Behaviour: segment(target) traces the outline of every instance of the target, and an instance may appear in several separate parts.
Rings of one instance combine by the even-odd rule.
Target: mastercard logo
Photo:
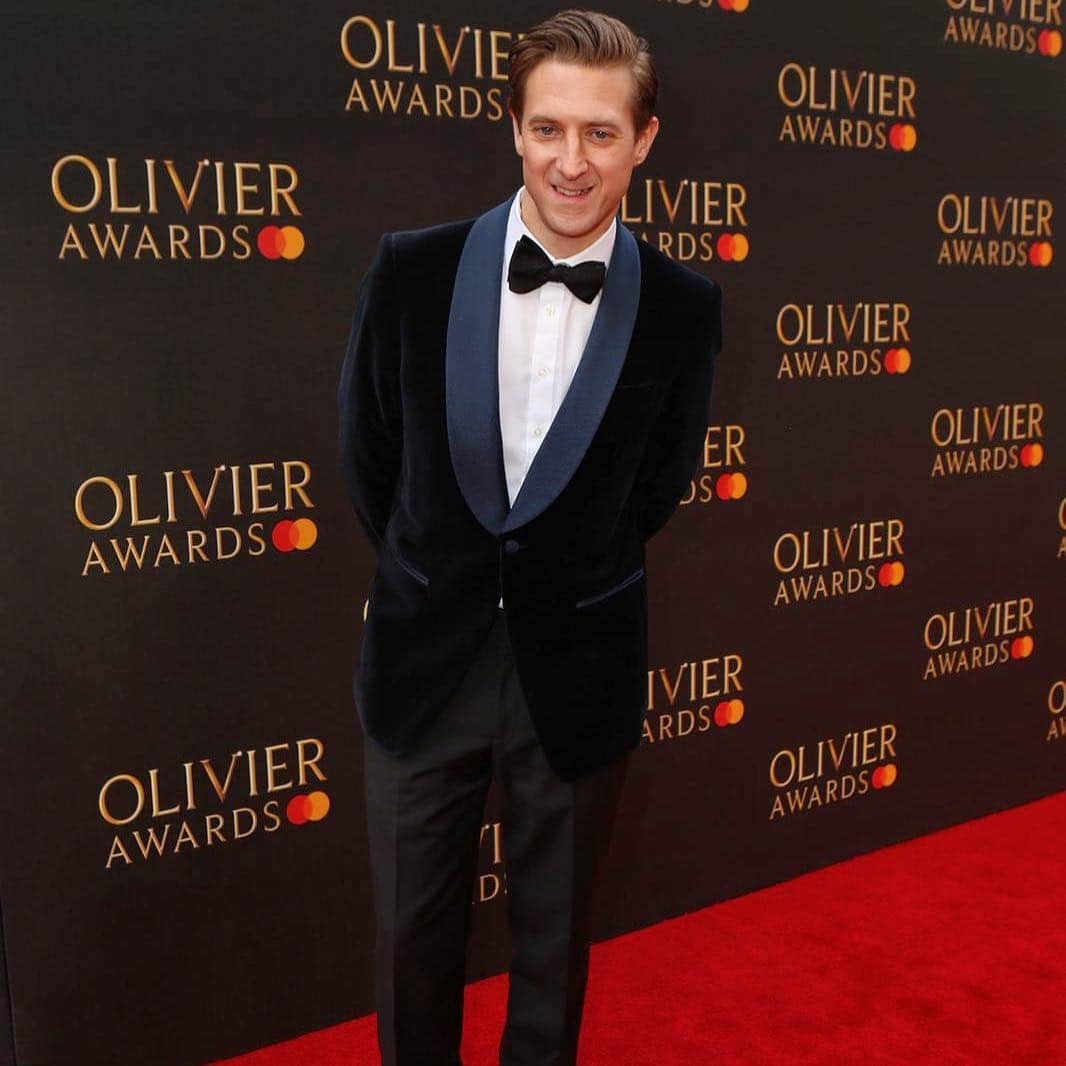
[[[1044,453],[1043,445],[1038,442],[1032,442],[1024,445],[1019,452],[1019,461],[1023,467],[1034,467],[1040,465],[1043,459]]]
[[[911,357],[908,347],[890,347],[885,353],[883,361],[886,372],[890,374],[902,374],[907,372],[911,365]]]
[[[740,499],[746,494],[747,486],[747,478],[742,472],[723,474],[716,479],[715,488],[716,497],[723,500]]]
[[[309,822],[317,822],[322,820],[330,810],[330,799],[326,793],[320,790],[305,794],[299,794],[292,797],[286,807],[286,815],[289,822],[295,825],[303,825]]]
[[[896,560],[883,563],[879,568],[878,575],[878,582],[883,587],[892,587],[900,585],[903,580],[905,568],[901,561]]]
[[[737,697],[732,699],[719,701],[716,705],[714,711],[714,721],[719,726],[726,726],[738,724],[744,715],[743,701]]]
[[[1026,635],[1015,637],[1011,643],[1010,652],[1011,657],[1017,659],[1029,657],[1032,653],[1034,646],[1034,641],[1031,635]]]
[[[1061,53],[1062,49],[1063,40],[1061,31],[1054,29],[1044,29],[1038,34],[1037,41],[1038,50],[1042,54],[1051,57],[1056,57]]]
[[[1053,255],[1053,249],[1051,243],[1047,241],[1038,241],[1030,244],[1028,248],[1028,260],[1031,265],[1041,267],[1047,266],[1051,263]]]
[[[716,244],[716,249],[719,259],[726,261],[741,261],[747,258],[749,250],[749,243],[747,237],[743,234],[722,233],[718,238]]]
[[[257,246],[261,254],[268,259],[297,259],[302,255],[305,245],[305,240],[300,228],[291,225],[281,226],[269,225],[260,230],[257,239]]]
[[[892,786],[895,782],[898,776],[897,768],[895,764],[888,764],[875,768],[871,775],[871,784],[873,788],[878,789]]]
[[[910,152],[915,147],[917,139],[916,129],[911,123],[894,123],[889,130],[889,143],[892,148],[898,151]]]
[[[294,520],[281,520],[274,527],[272,533],[272,541],[276,549],[283,552],[288,552],[294,550],[305,550],[311,547],[317,540],[317,527],[313,520],[306,517]]]
[[[718,5],[721,10],[742,13],[748,8],[748,0],[718,0]]]

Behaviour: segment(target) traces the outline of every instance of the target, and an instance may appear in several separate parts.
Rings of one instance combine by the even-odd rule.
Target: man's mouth
[[[591,186],[582,188],[570,188],[552,184],[552,188],[558,193],[567,199],[580,200],[587,197],[591,190]]]

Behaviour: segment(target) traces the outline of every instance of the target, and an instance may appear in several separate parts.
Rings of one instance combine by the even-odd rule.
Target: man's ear
[[[523,154],[519,120],[515,115],[511,107],[508,105],[508,113],[511,115],[515,149],[520,158]]]
[[[644,129],[637,138],[635,147],[636,151],[635,165],[641,164],[648,154],[659,129],[659,121],[656,115],[652,115]]]

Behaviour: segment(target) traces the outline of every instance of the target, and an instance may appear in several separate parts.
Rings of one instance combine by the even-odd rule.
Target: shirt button
[[[513,539],[509,539],[505,541],[504,547],[506,552],[510,554],[514,554],[519,550],[521,546],[519,542]]]
[[[533,429],[533,436],[538,437],[542,434],[542,427],[538,426]]]
[[[545,313],[548,317],[552,317],[554,314],[554,305],[548,303],[545,307]]]
[[[548,371],[546,367],[541,367],[538,371],[538,376],[543,378],[547,375]]]

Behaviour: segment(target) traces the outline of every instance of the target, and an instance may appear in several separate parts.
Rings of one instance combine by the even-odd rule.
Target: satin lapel
[[[469,231],[459,261],[449,315],[446,349],[445,383],[448,437],[452,462],[460,489],[473,514],[488,531],[497,536],[508,513],[509,501],[503,457],[499,414],[498,341],[503,248],[512,197],[478,217]]]
[[[597,312],[585,348],[561,406],[537,452],[509,514],[505,514],[502,532],[510,531],[532,520],[552,503],[573,476],[601,420],[623,366],[634,327],[641,290],[641,269],[637,240],[620,221]],[[501,266],[497,262],[495,278],[496,323],[490,336],[495,370]],[[498,397],[493,400],[493,411],[497,442],[499,442]],[[500,468],[502,472],[502,447],[498,445]]]

